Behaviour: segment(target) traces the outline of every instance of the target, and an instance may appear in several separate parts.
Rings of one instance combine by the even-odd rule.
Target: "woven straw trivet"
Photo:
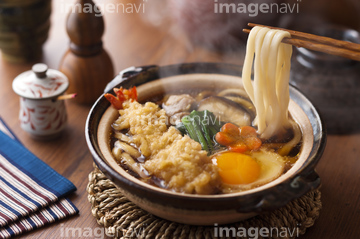
[[[225,238],[225,232],[222,237],[217,237],[220,235],[219,230],[212,226],[194,226],[181,224],[165,220],[157,217],[145,211],[134,204],[121,194],[112,181],[111,181],[94,165],[94,171],[89,174],[89,183],[87,187],[88,199],[91,204],[92,214],[97,220],[98,224],[105,227],[106,233],[109,237],[120,238],[155,238],[168,239],[178,238],[185,239],[194,238],[199,239],[206,238]],[[318,189],[308,193],[302,197],[291,202],[282,208],[271,212],[265,213],[241,222],[225,225],[217,226],[222,227],[250,230],[258,228],[266,228],[270,230],[277,228],[281,232],[281,229],[287,228],[292,233],[273,233],[272,237],[266,238],[294,238],[305,233],[306,229],[312,226],[318,217],[322,204],[320,199],[321,195]],[[262,238],[261,235],[256,238]]]

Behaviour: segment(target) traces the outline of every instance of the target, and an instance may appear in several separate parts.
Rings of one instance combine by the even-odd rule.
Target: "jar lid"
[[[33,99],[43,99],[54,98],[62,94],[66,91],[69,86],[69,82],[67,77],[62,73],[56,70],[48,69],[48,65],[40,63],[34,65],[31,70],[22,73],[15,78],[12,85],[14,92],[20,96],[24,98]]]

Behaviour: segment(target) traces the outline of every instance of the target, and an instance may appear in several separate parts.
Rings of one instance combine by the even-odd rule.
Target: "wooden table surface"
[[[31,68],[32,64],[11,64],[0,58],[0,115],[15,133],[27,148],[62,175],[74,183],[77,188],[76,192],[70,196],[71,201],[81,210],[79,215],[31,232],[20,237],[23,238],[61,238],[61,227],[94,228],[99,227],[91,213],[86,190],[88,175],[93,170],[93,162],[85,141],[84,132],[85,122],[90,106],[76,104],[70,101],[66,101],[68,113],[68,125],[62,137],[53,141],[35,141],[20,128],[18,119],[19,105],[19,97],[13,92],[11,87],[12,81],[18,74]],[[353,134],[339,136],[329,135],[326,150],[317,167],[317,171],[322,179],[321,189],[323,206],[319,219],[315,223],[302,238],[360,238],[360,133]],[[179,37],[173,37],[170,33],[170,29],[165,27],[158,28],[143,21],[143,15],[138,14],[114,13],[105,13],[106,31],[103,38],[105,47],[111,56],[116,72],[133,65],[137,66],[153,64],[158,64],[162,65],[185,62],[200,61],[225,62],[241,64],[244,55],[235,53],[229,55],[219,54],[200,47],[191,48]],[[44,47],[44,53],[43,62],[49,65],[49,67],[57,69],[62,56],[66,50],[69,42],[65,30],[65,24],[66,14],[62,12],[60,5],[62,1],[53,1],[52,26],[49,38]]]

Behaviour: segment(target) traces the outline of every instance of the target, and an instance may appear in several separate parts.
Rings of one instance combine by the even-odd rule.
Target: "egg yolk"
[[[241,153],[231,152],[225,152],[216,156],[216,163],[219,168],[219,174],[223,182],[229,184],[247,184],[251,183],[255,181],[259,178],[260,174],[260,165],[256,160],[249,156]]]

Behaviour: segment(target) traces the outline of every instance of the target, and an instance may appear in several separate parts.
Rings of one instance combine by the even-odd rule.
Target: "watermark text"
[[[295,13],[299,13],[299,3],[301,3],[301,0],[296,0],[292,3],[270,3],[266,2],[262,3],[247,3],[249,4],[242,3],[238,3],[230,2],[232,3],[216,0],[214,0],[214,13],[236,13],[247,14],[251,17],[255,17],[259,15],[260,12],[265,14],[270,13],[278,14]]]
[[[135,14],[145,13],[145,8],[147,0],[132,2],[124,3],[126,2],[118,3],[104,2],[100,2],[96,4],[86,3],[83,4],[79,3],[66,2],[63,0],[61,0],[61,13],[67,14],[70,13],[88,13],[95,14],[95,16],[99,17],[106,13],[110,13]]]

